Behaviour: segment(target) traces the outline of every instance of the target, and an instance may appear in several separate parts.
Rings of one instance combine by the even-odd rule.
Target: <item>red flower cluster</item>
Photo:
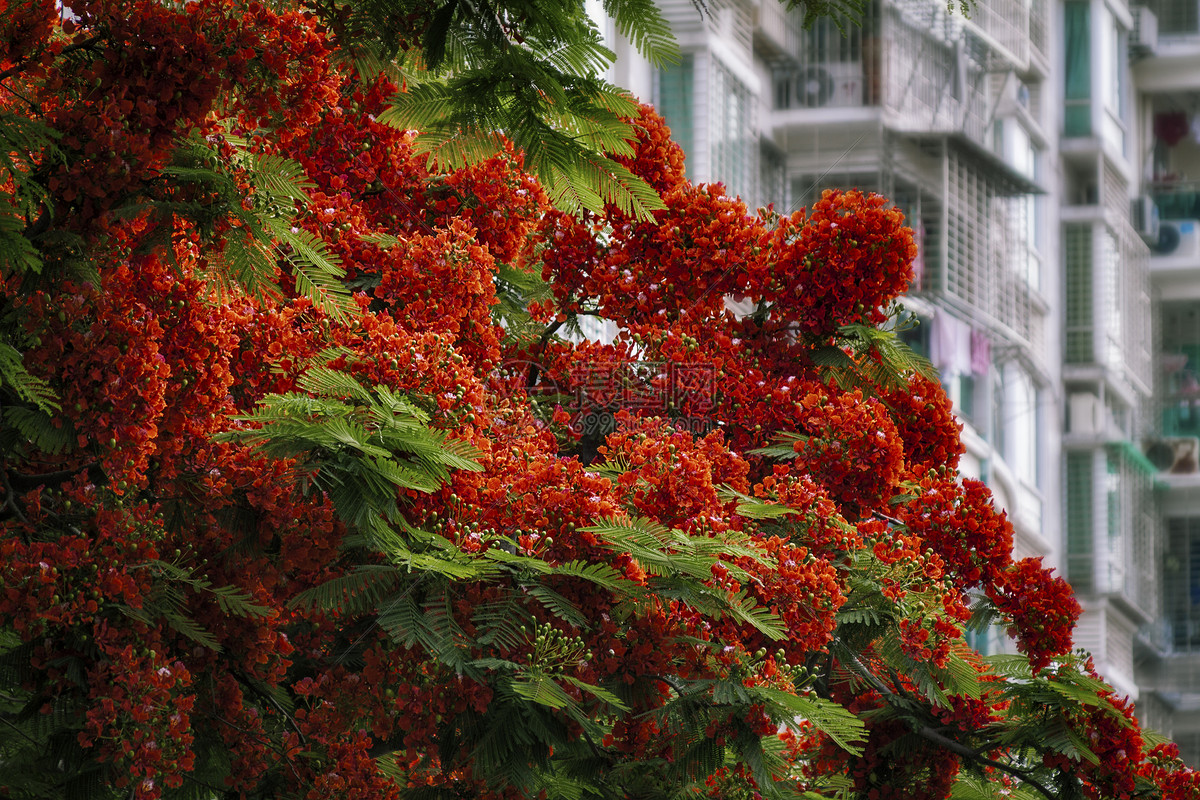
[[[1164,800],[1198,800],[1200,796],[1200,773],[1184,766],[1179,757],[1178,746],[1173,743],[1156,745],[1147,753],[1144,761],[1138,766],[1138,775],[1152,784],[1161,792]]]
[[[167,663],[154,651],[135,653],[131,645],[119,650],[109,649],[104,660],[91,670],[88,676],[91,706],[87,712],[83,731],[77,737],[83,748],[94,748],[97,760],[112,765],[113,785],[118,788],[128,787],[129,794],[138,800],[157,800],[165,789],[179,788],[183,782],[183,773],[191,771],[194,765],[190,714],[195,700],[189,689],[192,677],[182,662]]]
[[[1011,620],[1010,633],[1016,638],[1019,649],[1029,657],[1031,669],[1036,672],[1048,666],[1055,657],[1070,652],[1074,626],[1082,612],[1071,588],[1061,577],[1052,575],[1052,570],[1043,568],[1040,557],[1023,559],[1013,564],[997,578],[993,586],[988,587],[988,595],[1002,612]]]
[[[802,402],[797,421],[799,429],[808,435],[793,446],[801,467],[819,483],[829,489],[833,497],[852,515],[864,508],[874,508],[883,500],[893,495],[903,468],[903,448],[895,426],[881,403],[857,391],[829,396],[827,391],[808,395]]]
[[[11,68],[26,59],[40,55],[39,51],[46,47],[58,15],[57,4],[52,0],[0,0],[0,70]]]
[[[969,479],[960,481],[946,470],[926,472],[915,484],[912,491],[918,496],[896,509],[896,516],[909,530],[943,559],[948,572],[958,577],[964,589],[982,585],[989,585],[998,580],[1011,562],[1013,531],[1005,513],[995,509],[988,489],[981,482]]]
[[[881,399],[887,406],[904,446],[904,454],[908,468],[917,475],[942,466],[955,469],[964,449],[959,437],[962,427],[952,413],[952,403],[940,384],[915,373],[907,377],[907,385],[902,388],[884,392]]]
[[[780,316],[795,323],[802,331],[818,334],[833,334],[839,326],[854,323],[878,324],[886,319],[889,304],[907,289],[912,277],[911,263],[917,252],[911,230],[903,226],[903,215],[898,209],[888,208],[886,199],[852,190],[845,192],[826,190],[806,215],[800,210],[785,220],[763,241],[772,254],[744,277],[743,293],[777,304]]]

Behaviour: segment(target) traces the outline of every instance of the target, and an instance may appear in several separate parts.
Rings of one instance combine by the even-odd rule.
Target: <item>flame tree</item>
[[[363,21],[384,4],[283,8],[226,0],[73,3],[65,20],[48,0],[0,2],[0,565],[0,785],[10,798],[944,798],[1197,797],[1197,780],[1070,647],[1078,607],[1067,585],[1035,560],[1012,560],[1012,528],[981,484],[957,478],[958,426],[930,369],[896,340],[915,245],[899,213],[878,197],[829,192],[811,208],[784,218],[683,179],[682,154],[655,113],[609,92],[615,138],[565,111],[552,129],[605,150],[612,168],[552,158],[527,172],[528,149],[464,128],[430,144],[404,121],[440,112],[435,89],[407,92],[395,56],[453,61],[466,34],[495,37],[531,51],[546,19],[509,12],[455,28],[463,7],[415,4],[364,39]],[[994,625],[1013,636],[1013,654],[983,658],[965,644],[966,631]],[[574,325],[599,316],[620,331],[610,345],[569,336]],[[572,204],[572,186],[602,187]]]

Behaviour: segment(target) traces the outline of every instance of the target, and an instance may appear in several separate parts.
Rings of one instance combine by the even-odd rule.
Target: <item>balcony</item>
[[[794,63],[777,62],[773,73],[775,124],[790,126],[813,120],[824,124],[842,120],[868,122],[882,115],[889,128],[911,134],[938,134],[962,136],[979,146],[990,147],[995,111],[1000,103],[993,75],[1011,69],[1025,69],[1030,59],[1030,11],[1025,0],[1006,0],[978,9],[970,20],[948,11],[944,4],[927,0],[895,0],[870,6],[862,24],[841,32],[829,20],[819,20],[812,28],[799,32]],[[817,114],[796,114],[801,110]]]
[[[1183,488],[1200,486],[1200,303],[1173,300],[1160,305],[1156,310],[1161,332],[1161,349],[1156,359],[1155,402],[1147,405],[1142,429],[1148,433],[1143,444],[1145,454],[1159,471],[1159,482],[1165,488]]]
[[[1145,4],[1154,13],[1157,20],[1159,40],[1200,36],[1200,4],[1195,0],[1149,0]]]
[[[754,29],[754,41],[756,55],[771,63],[787,63],[794,62],[801,48],[802,34],[802,12],[785,9],[782,3],[775,0],[760,0],[755,7],[757,19]]]
[[[1191,396],[1179,394],[1155,404],[1151,411],[1155,415],[1151,433],[1141,443],[1141,449],[1149,465],[1156,471],[1153,477],[1155,485],[1160,490],[1192,490],[1200,486],[1200,390]]]
[[[1200,182],[1181,180],[1166,180],[1149,184],[1149,193],[1157,209],[1160,220],[1200,219]]]
[[[1139,89],[1146,92],[1188,92],[1200,86],[1200,0],[1143,0],[1156,19],[1156,34],[1152,39],[1145,37],[1142,46],[1150,57],[1139,59],[1134,68],[1134,75]]]
[[[1158,220],[1158,237],[1150,239],[1149,271],[1154,284],[1164,295],[1179,299],[1200,299],[1200,182],[1179,180],[1154,183],[1149,187],[1149,195],[1157,212]],[[1144,232],[1152,233],[1152,227]]]

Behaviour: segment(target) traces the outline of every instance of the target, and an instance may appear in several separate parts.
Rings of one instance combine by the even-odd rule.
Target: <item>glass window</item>
[[[1005,431],[1005,457],[1015,474],[1028,484],[1036,486],[1038,479],[1038,418],[1037,395],[1033,381],[1026,370],[1011,363],[1005,370],[1004,419],[1000,427]]]
[[[1102,239],[1102,249],[1100,265],[1102,272],[1103,306],[1105,331],[1104,346],[1105,363],[1113,367],[1121,367],[1125,362],[1124,319],[1128,299],[1122,289],[1122,274],[1124,266],[1122,261],[1120,243],[1115,233],[1106,227]]]
[[[1077,592],[1086,593],[1093,591],[1094,586],[1093,541],[1092,527],[1094,514],[1093,501],[1093,458],[1091,452],[1071,452],[1066,457],[1067,574],[1069,581]]]
[[[1093,305],[1093,239],[1091,225],[1069,224],[1064,227],[1066,258],[1066,363],[1084,364],[1095,362]]]
[[[1166,550],[1163,561],[1163,593],[1164,609],[1170,625],[1172,644],[1177,650],[1190,651],[1200,650],[1200,518],[1175,518],[1168,521]]]
[[[1103,137],[1118,151],[1124,154],[1126,139],[1126,84],[1128,70],[1127,43],[1128,32],[1121,27],[1110,11],[1104,9],[1102,13],[1102,29],[1100,61],[1102,70],[1104,110]]]
[[[731,71],[714,58],[711,77],[710,104],[711,170],[712,180],[723,182],[728,193],[753,202],[757,175],[757,137],[754,132],[754,109],[751,95],[747,87],[733,75]]]
[[[786,171],[786,162],[783,156],[772,148],[763,146],[759,156],[760,160],[759,179],[758,185],[759,191],[755,206],[762,207],[773,203],[778,210],[786,210],[788,206]]]
[[[692,54],[684,54],[677,63],[660,70],[658,78],[656,108],[663,117],[671,131],[671,137],[683,150],[685,154],[691,153],[694,142],[693,134],[694,122],[694,58]],[[692,179],[691,160],[686,159],[685,164],[685,174]]]
[[[1087,136],[1091,134],[1091,75],[1089,6],[1087,2],[1067,2],[1064,7],[1065,63],[1064,67],[1065,83],[1065,100],[1064,133],[1068,136]]]

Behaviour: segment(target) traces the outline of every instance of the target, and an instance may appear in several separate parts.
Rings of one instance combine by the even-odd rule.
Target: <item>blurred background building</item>
[[[704,16],[690,0],[660,0],[682,49],[680,62],[654,70],[609,29],[605,33],[618,58],[609,79],[654,102],[687,154],[688,177],[697,182],[722,182],[753,208],[771,203],[782,212],[811,203],[825,187],[880,191],[904,210],[919,242],[918,275],[906,306],[924,321],[910,342],[934,361],[966,427],[962,473],[986,480],[1015,525],[1017,556],[1040,555],[1068,576],[1086,609],[1076,637],[1118,691],[1134,697],[1143,723],[1174,737],[1189,764],[1200,765],[1200,0],[1151,0],[1134,7],[1121,0],[980,0],[968,18],[948,10],[945,0],[871,0],[865,18],[842,33],[825,19],[806,31],[776,0],[709,0]]]

